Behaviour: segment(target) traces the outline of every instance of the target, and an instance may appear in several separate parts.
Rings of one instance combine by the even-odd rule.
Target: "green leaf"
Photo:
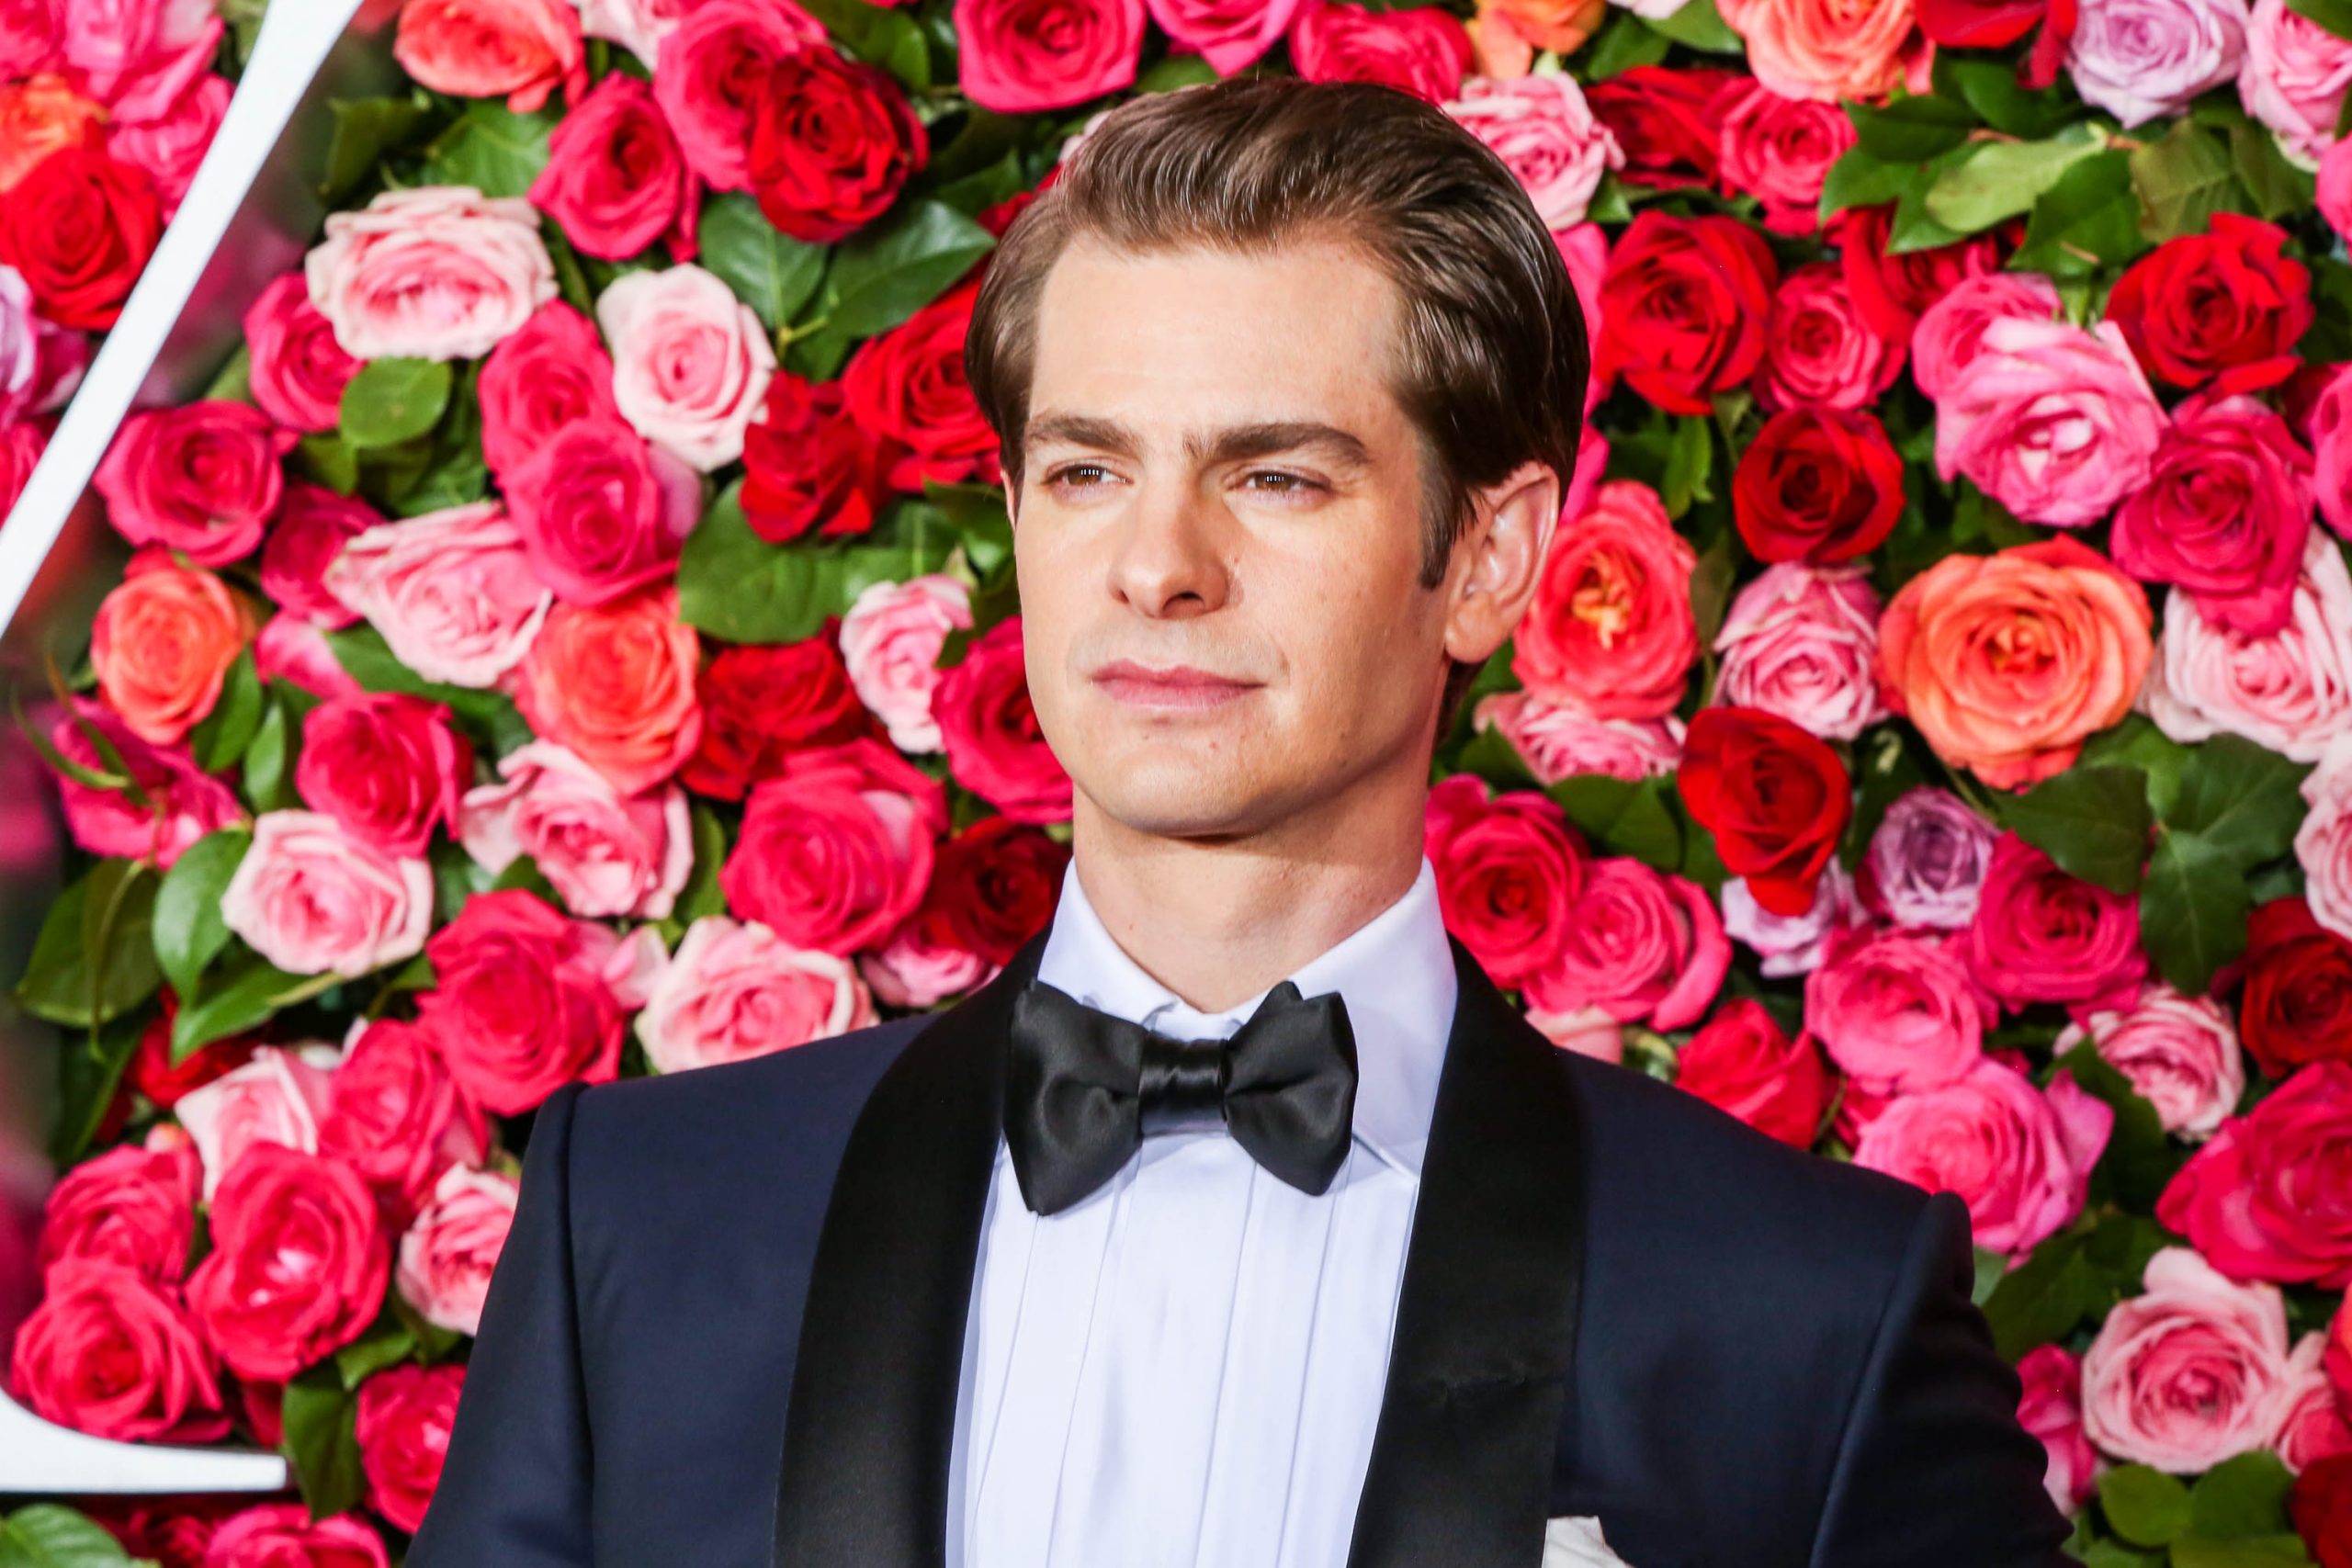
[[[1525,762],[1500,729],[1492,727],[1475,732],[1453,758],[1447,772],[1472,773],[1498,790],[1516,790],[1541,787]]]
[[[2179,1164],[2155,1108],[2094,1048],[2085,1043],[2057,1058],[2056,1068],[2068,1074],[2086,1091],[2108,1104],[2114,1112],[2113,1123],[2093,1174],[2099,1199],[2109,1195],[2134,1210],[2152,1209]]]
[[[79,1162],[87,1152],[114,1101],[125,1068],[146,1032],[146,1019],[135,1012],[93,1031],[77,1032],[59,1043],[58,1105],[50,1142],[51,1164],[61,1170]]]
[[[261,722],[243,757],[238,793],[255,813],[283,808],[294,804],[291,762],[296,751],[300,722],[285,699],[285,692],[299,689],[280,686],[270,694]]]
[[[2273,221],[2310,209],[2315,198],[2315,175],[2293,164],[2285,155],[2274,133],[2266,127],[2246,119],[2233,124],[2229,130],[2232,156],[2239,179],[2258,216]],[[2352,0],[2326,0],[2329,4],[2341,6],[2352,16]]]
[[[2040,141],[1984,142],[1973,145],[1969,156],[1942,172],[1926,192],[1924,205],[1928,218],[1960,233],[1974,233],[2029,210],[2071,167],[2103,149],[2105,138],[2098,126],[2079,121],[2052,137]]]
[[[298,1373],[283,1389],[283,1449],[302,1496],[315,1517],[345,1511],[359,1502],[365,1484],[356,1431],[356,1398],[345,1385],[332,1359]]]
[[[333,972],[317,977],[289,975],[256,957],[192,997],[185,997],[173,1022],[171,1057],[175,1066],[214,1041],[260,1026],[283,1009],[316,996],[341,981]]]
[[[2022,244],[2007,265],[2011,270],[2042,272],[2060,278],[2086,277],[2103,267],[2124,265],[2149,248],[2139,229],[2139,200],[2132,184],[2130,154],[2122,149],[2096,152],[2073,164],[2034,202]]]
[[[699,224],[700,265],[729,285],[771,332],[781,330],[815,292],[825,267],[827,250],[786,237],[763,217],[754,197],[742,193],[724,193],[705,206]]]
[[[679,614],[686,623],[732,642],[790,643],[817,634],[827,617],[843,613],[859,592],[876,581],[899,581],[942,569],[957,543],[950,529],[927,525],[922,510],[901,509],[904,528],[880,529],[854,542],[773,545],[758,537],[743,516],[738,485],[723,494],[685,542],[678,570]]]
[[[2352,39],[2352,0],[2286,0],[2287,9],[2310,20],[2339,38]]]
[[[2131,153],[2132,181],[2143,206],[2141,231],[2145,239],[2157,243],[2181,235],[2204,232],[2214,210],[2230,209],[2234,204],[2235,168],[2230,152],[2220,134],[2183,118],[2161,139],[2144,144]]]
[[[251,350],[241,341],[209,384],[198,394],[200,400],[224,400],[253,403],[250,381],[251,367]]]
[[[2192,833],[2160,831],[2141,893],[2140,911],[2143,944],[2162,976],[2187,996],[2205,995],[2217,970],[2244,953],[2251,905],[2243,874],[2229,856]]]
[[[408,1359],[418,1348],[418,1340],[396,1310],[387,1304],[364,1335],[336,1351],[332,1361],[343,1389],[353,1393],[368,1376]]]
[[[243,828],[222,828],[206,835],[183,852],[159,885],[153,915],[153,942],[161,971],[182,998],[196,994],[204,970],[227,946],[232,935],[221,914],[221,900],[227,886],[250,846],[252,834]]]
[[[357,453],[337,432],[308,434],[301,437],[288,459],[290,472],[347,497],[356,491],[358,481]]]
[[[1660,871],[1677,871],[1681,855],[1682,834],[1664,798],[1671,782],[1654,778],[1635,784],[1601,774],[1578,774],[1561,780],[1547,792],[1575,823],[1606,853],[1630,855]]]
[[[2312,325],[2300,343],[2298,350],[2315,363],[2352,359],[2352,265],[2334,256],[2315,256],[2306,263],[2312,272],[2312,294],[2315,310]],[[2352,104],[2352,94],[2346,94],[2346,104]]]
[[[1852,208],[1875,206],[1897,200],[1917,171],[1916,165],[1886,163],[1858,145],[1846,150],[1825,177],[1817,215],[1825,223],[1838,212]]]
[[[1888,254],[1900,254],[1948,245],[1966,237],[1935,220],[1927,209],[1926,197],[1944,173],[1973,154],[1973,145],[1948,151],[1920,164],[1906,182],[1891,218],[1886,247]]]
[[[1145,94],[1162,93],[1217,80],[1216,70],[1201,55],[1170,53],[1138,71],[1134,85],[1136,92]]]
[[[332,124],[320,193],[331,205],[358,186],[383,160],[386,154],[401,147],[431,117],[431,109],[411,98],[379,97],[353,100],[330,100]]]
[[[2048,855],[2064,871],[2120,895],[2139,890],[2153,820],[2143,774],[2130,767],[2086,767],[2077,764],[2001,806],[2004,825]]]
[[[367,363],[345,387],[341,401],[340,432],[347,445],[361,450],[393,446],[431,432],[446,411],[454,385],[454,372],[447,363],[390,357]]]
[[[1605,22],[1580,53],[1578,62],[1587,83],[1600,83],[1634,68],[1660,64],[1671,51],[1672,39],[1646,26],[1629,12],[1611,8]]]
[[[2045,1241],[2027,1261],[2007,1274],[1994,1289],[1983,1306],[2000,1354],[2013,1363],[2036,1346],[2055,1341],[2070,1332],[2087,1309],[2096,1284],[2079,1237],[2068,1236]]]
[[[2220,734],[2195,750],[2183,771],[2178,796],[2165,818],[2167,827],[2198,835],[2209,848],[2242,869],[2286,853],[2305,814],[2300,786],[2309,769],[2235,734]]]
[[[1699,556],[1689,584],[1689,601],[1698,644],[1702,649],[1711,649],[1726,615],[1736,570],[1729,535],[1723,536]]]
[[[850,336],[870,336],[898,325],[947,289],[996,244],[994,237],[972,219],[940,201],[924,199],[901,208],[835,249],[827,285],[829,326]]]
[[[2190,1489],[2191,1533],[2203,1540],[2219,1540],[2276,1535],[2292,1529],[2287,1512],[2287,1498],[2295,1478],[2276,1453],[2258,1450],[2223,1461],[2197,1481]]]
[[[2144,1547],[2165,1546],[2177,1540],[2189,1527],[2191,1513],[2188,1488],[2178,1479],[2143,1464],[2115,1466],[2098,1476],[2098,1496],[2109,1526],[2127,1541]]]
[[[396,658],[375,627],[363,624],[325,632],[324,638],[345,671],[369,692],[400,692],[426,697],[447,705],[460,727],[500,756],[535,738],[510,697],[494,690],[461,687],[425,681]]]
[[[933,85],[929,60],[919,25],[910,14],[856,0],[805,0],[802,8],[817,19],[849,55],[888,71],[910,91],[922,92]]]
[[[1723,20],[1714,0],[1687,0],[1673,12],[1660,18],[1645,18],[1648,27],[1670,39],[1702,52],[1737,55],[1745,51],[1745,40]]]
[[[425,183],[473,187],[488,197],[524,197],[549,160],[549,138],[562,113],[557,105],[526,115],[511,111],[498,99],[469,100],[454,122],[432,141],[426,151],[424,171]]]
[[[49,908],[16,995],[19,1005],[34,1016],[68,1027],[89,1028],[122,1017],[153,995],[163,979],[154,957],[150,929],[157,883],[145,863],[120,859],[99,860],[85,875],[67,887]]]
[[[36,1504],[18,1508],[0,1520],[0,1568],[111,1568],[134,1562],[112,1534],[77,1511],[56,1504]]]
[[[680,893],[672,913],[682,927],[700,919],[726,913],[725,899],[718,878],[728,851],[725,829],[718,815],[706,804],[696,799],[690,807],[694,859],[687,881]]]
[[[557,910],[567,910],[567,905],[531,856],[524,854],[511,861],[491,882],[490,891],[519,890],[527,891]]]
[[[1939,49],[1932,65],[1933,89],[1938,97],[1955,98],[1967,105],[1986,125],[2009,135],[2030,141],[2049,136],[2066,125],[2081,109],[2054,88],[2033,92],[2018,84],[2017,64],[2006,59]]]
[[[2172,1544],[2172,1568],[2308,1568],[2312,1562],[2300,1537],[2292,1532],[2221,1540],[2184,1538]]]
[[[1940,96],[1917,96],[1875,108],[1851,100],[1841,105],[1856,130],[1859,145],[1883,163],[1913,166],[1962,145],[1979,122],[1974,113],[1964,105]]]
[[[219,773],[240,761],[260,724],[265,704],[261,682],[254,663],[251,646],[243,649],[224,676],[220,693],[211,712],[190,732],[189,739],[196,763],[207,773]]]
[[[1712,472],[1713,451],[1710,420],[1701,416],[1679,416],[1673,421],[1661,497],[1670,515],[1679,518],[1687,513],[1694,501],[1713,499],[1708,485]]]
[[[2180,781],[2192,752],[2190,748],[2170,739],[2144,715],[2129,714],[2121,722],[2087,739],[2082,750],[2076,766],[2135,766],[2145,773],[2149,803],[2159,818],[2168,816],[2179,790]]]

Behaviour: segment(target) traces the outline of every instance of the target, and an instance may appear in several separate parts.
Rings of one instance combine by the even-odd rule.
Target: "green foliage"
[[[842,615],[863,589],[877,581],[897,581],[943,569],[960,541],[936,508],[900,506],[875,532],[845,541],[799,540],[778,546],[760,538],[743,514],[739,486],[725,492],[686,541],[678,571],[680,615],[688,623],[726,640],[753,643],[793,643],[815,635],[828,617]]]
[[[19,1005],[31,1015],[68,1027],[93,1028],[122,1017],[152,997],[163,979],[152,946],[151,927],[157,889],[157,876],[145,862],[107,858],[96,863],[51,904],[15,996]]]
[[[0,1517],[0,1568],[129,1568],[134,1562],[109,1532],[79,1512],[58,1504],[32,1504]]]
[[[785,236],[767,220],[752,197],[738,192],[715,197],[705,208],[701,220],[699,265],[727,283],[771,331],[782,330],[814,293],[824,272],[827,251]]]
[[[2143,774],[2132,767],[2077,765],[2007,801],[2003,807],[2003,824],[2050,856],[2063,870],[2118,894],[2137,892],[2153,822]]]

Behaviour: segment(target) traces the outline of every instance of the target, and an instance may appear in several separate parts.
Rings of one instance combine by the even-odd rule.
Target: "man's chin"
[[[1232,771],[1195,765],[1181,768],[1137,768],[1118,772],[1110,788],[1085,792],[1097,813],[1129,832],[1159,838],[1207,840],[1241,837],[1261,829],[1270,814],[1265,801]]]

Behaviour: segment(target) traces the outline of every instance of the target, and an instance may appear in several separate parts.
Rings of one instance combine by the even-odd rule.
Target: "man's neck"
[[[1074,824],[1073,847],[1078,879],[1105,931],[1137,964],[1187,1004],[1205,1013],[1226,1010],[1259,994],[1341,942],[1404,896],[1419,872],[1423,840],[1420,812],[1355,812],[1343,833],[1295,823],[1273,834],[1211,841],[1140,834],[1106,820],[1080,801]]]

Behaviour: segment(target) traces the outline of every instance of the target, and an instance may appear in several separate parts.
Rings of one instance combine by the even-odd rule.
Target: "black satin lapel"
[[[1351,1545],[1349,1568],[1533,1568],[1541,1560],[1562,1414],[1573,1364],[1586,1215],[1581,1108],[1554,1046],[1526,1022],[1457,943],[1453,948],[1461,991],[1440,1082],[1407,1255],[1385,1395]]]
[[[849,1134],[815,1253],[786,1420],[777,1488],[774,1568],[933,1568],[944,1561],[948,1475],[967,1318],[987,1194],[1001,1131],[1004,1054],[1012,999],[1035,973],[1044,938],[1024,948],[997,980],[923,1029],[879,1079]]]

